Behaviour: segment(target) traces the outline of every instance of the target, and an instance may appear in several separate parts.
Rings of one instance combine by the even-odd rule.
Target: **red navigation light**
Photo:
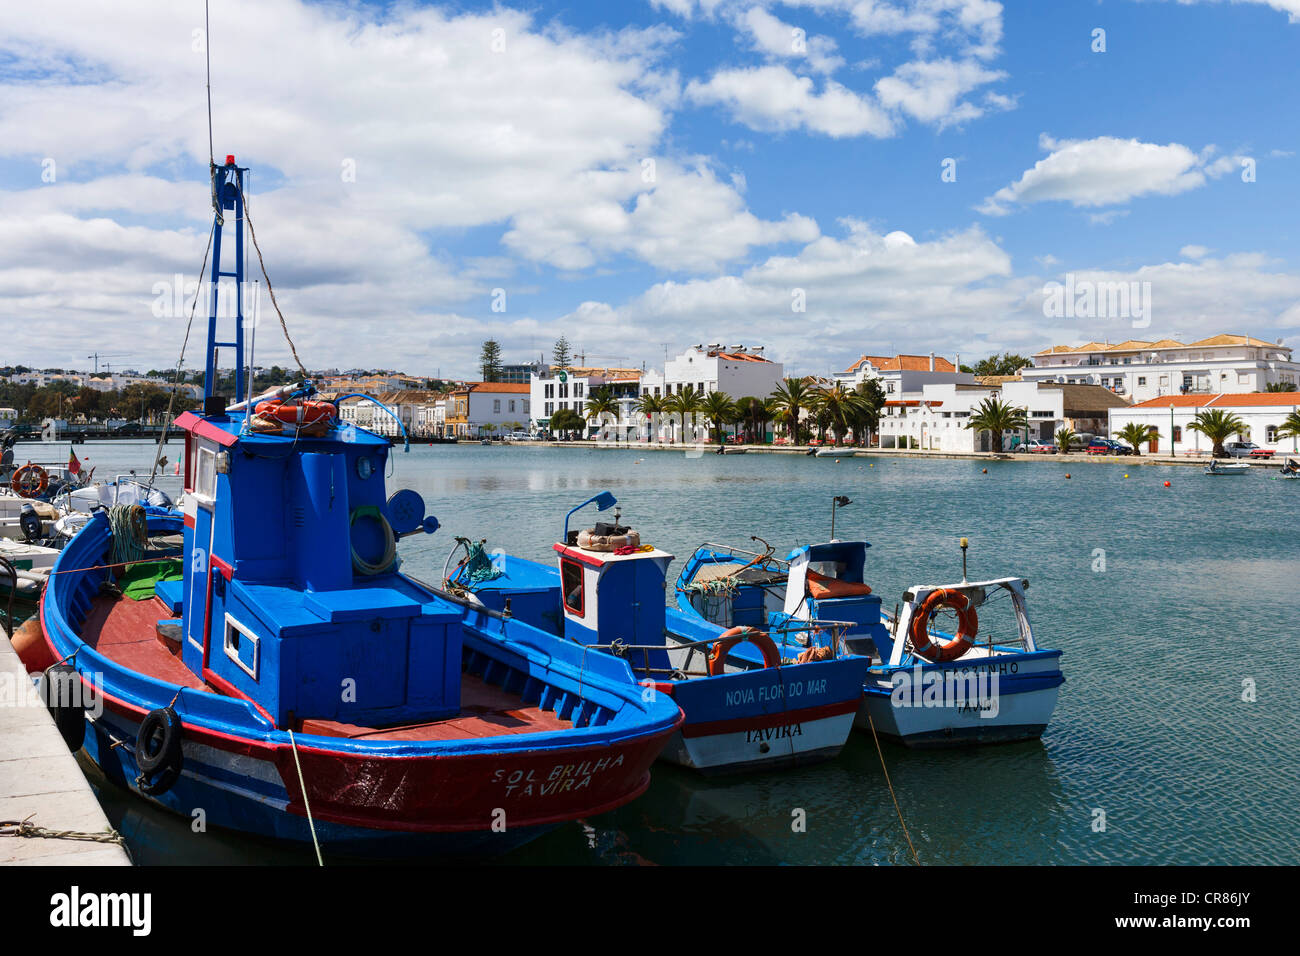
[[[227,154],[226,159],[226,165],[231,166],[235,165],[235,158],[233,154]]]

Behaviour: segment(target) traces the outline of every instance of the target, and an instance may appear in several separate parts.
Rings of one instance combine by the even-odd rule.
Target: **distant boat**
[[[0,537],[0,559],[4,559],[10,567],[0,565],[0,602],[8,600],[12,593],[13,598],[31,604],[35,603],[59,553],[59,549]]]
[[[853,457],[856,453],[856,449],[850,448],[822,447],[815,452],[815,457],[833,457],[837,458],[844,457]]]
[[[1212,460],[1204,471],[1205,475],[1216,476],[1239,475],[1248,473],[1252,467],[1249,463],[1243,462],[1230,462],[1222,463]]]

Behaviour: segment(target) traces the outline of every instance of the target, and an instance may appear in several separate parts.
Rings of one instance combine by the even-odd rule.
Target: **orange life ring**
[[[37,498],[47,490],[49,483],[49,476],[47,471],[38,464],[29,463],[15,470],[11,480],[11,487],[14,492],[24,497]]]
[[[978,630],[978,620],[976,612],[966,595],[958,590],[938,589],[930,593],[921,604],[911,622],[909,634],[915,653],[932,662],[945,662],[955,660],[971,648]],[[930,641],[928,630],[931,615],[941,606],[950,607],[959,614],[959,629],[955,639],[945,644]]]
[[[272,399],[258,404],[255,409],[256,415],[288,425],[303,428],[332,420],[338,414],[333,402],[310,400],[290,403],[279,399]]]
[[[737,626],[724,631],[713,644],[708,659],[708,672],[710,676],[718,676],[724,674],[727,655],[732,648],[739,643],[747,641],[755,645],[762,652],[764,667],[775,667],[780,665],[781,661],[780,653],[775,643],[767,633],[748,626]]]

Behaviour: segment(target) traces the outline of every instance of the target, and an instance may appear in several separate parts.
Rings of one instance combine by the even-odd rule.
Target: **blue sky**
[[[1198,338],[1229,330],[1300,344],[1300,250],[1292,221],[1300,200],[1296,70],[1300,0],[995,3],[990,0],[673,0],[612,4],[329,4],[213,0],[211,45],[217,149],[253,166],[253,215],[280,301],[309,366],[392,366],[416,373],[471,376],[480,341],[499,338],[509,360],[536,356],[562,332],[598,362],[659,364],[664,352],[702,341],[763,345],[792,372],[829,372],[866,353],[935,351],[964,358],[1102,338]],[[186,319],[158,306],[177,273],[194,282],[208,229],[201,3],[59,1],[9,12],[0,33],[0,237],[11,252],[0,266],[0,319],[9,330],[0,363],[74,365],[97,346],[141,367],[173,364]],[[1151,326],[1109,316],[1064,320],[1043,316],[1043,285],[1069,275],[1082,280],[1151,283]],[[260,360],[287,359],[276,323],[258,341]]]

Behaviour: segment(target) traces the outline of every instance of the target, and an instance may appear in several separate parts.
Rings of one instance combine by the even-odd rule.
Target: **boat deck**
[[[460,714],[445,719],[382,727],[359,726],[331,720],[303,719],[293,728],[295,732],[325,736],[382,740],[441,741],[548,732],[570,729],[573,722],[524,702],[520,697],[469,674],[462,674]],[[215,694],[219,692],[195,675],[179,658],[180,647],[174,649],[155,632],[159,620],[177,620],[157,597],[139,601],[116,595],[99,595],[93,601],[81,631],[87,644],[120,666],[174,685]]]

